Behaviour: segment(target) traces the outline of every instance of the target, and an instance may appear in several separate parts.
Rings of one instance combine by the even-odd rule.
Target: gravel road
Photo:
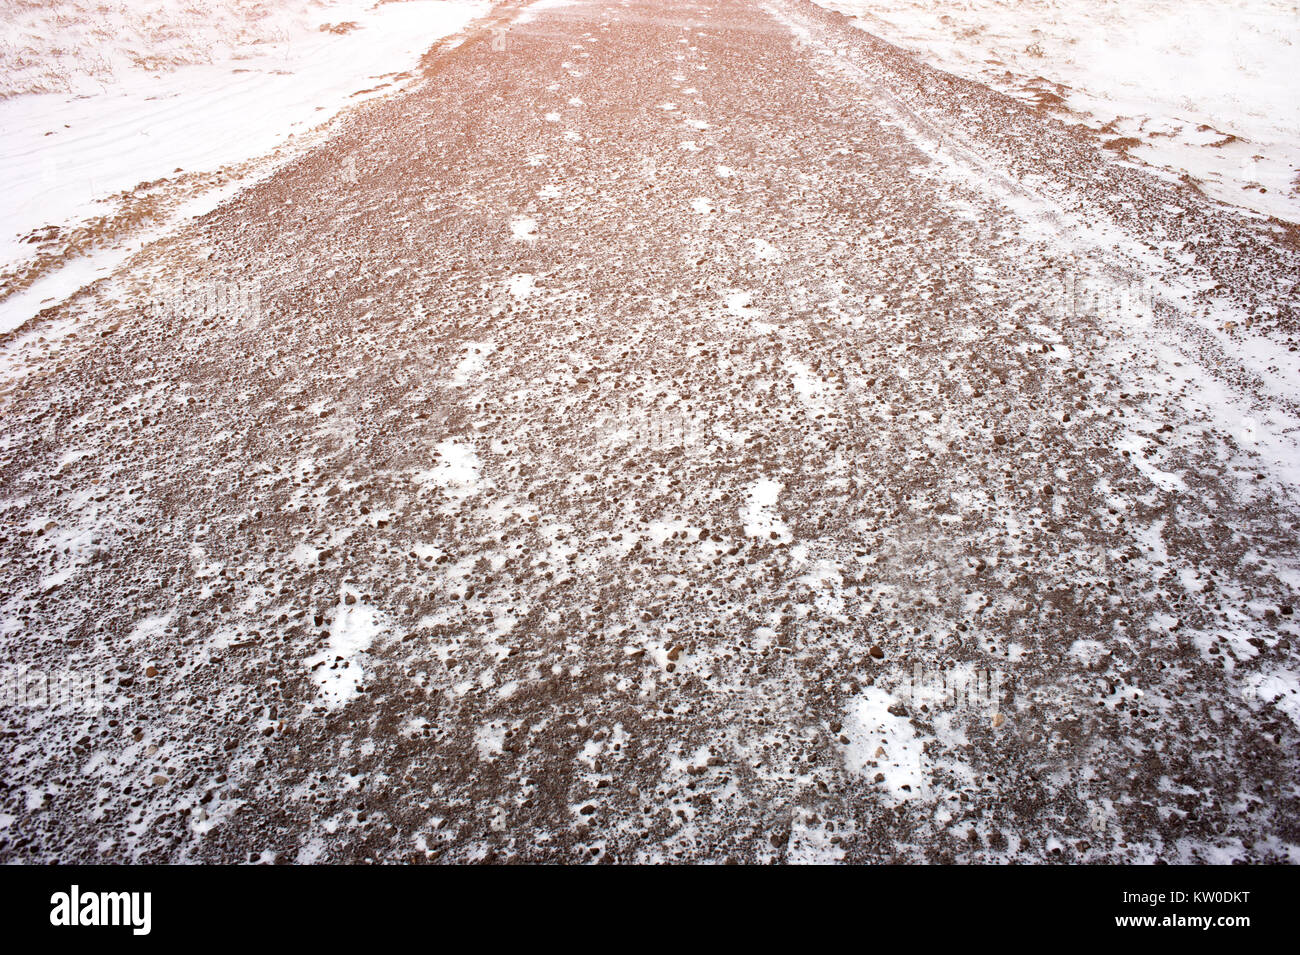
[[[1300,586],[1300,353],[1296,353],[1300,232],[1277,221],[1249,218],[1139,168],[1086,132],[973,83],[935,71],[804,0],[593,0],[532,10],[511,5],[429,52],[415,88],[359,107],[331,140],[136,256],[114,274],[0,340],[0,646],[11,691],[1,708],[0,861],[1295,862],[1300,854],[1300,635],[1292,609]],[[35,674],[71,690],[40,706],[12,689]]]

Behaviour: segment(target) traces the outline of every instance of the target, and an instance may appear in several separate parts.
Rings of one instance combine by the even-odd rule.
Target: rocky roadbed
[[[1296,233],[1241,214],[1124,164],[1093,138],[984,87],[937,72],[808,3],[593,1],[505,15],[425,58],[426,85],[361,107],[331,140],[4,339],[0,439],[0,640],[10,669],[90,676],[102,701],[4,706],[0,858],[9,861],[1295,861],[1297,850],[1297,472]]]

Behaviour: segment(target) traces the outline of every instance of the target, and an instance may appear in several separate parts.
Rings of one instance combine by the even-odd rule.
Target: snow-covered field
[[[372,0],[167,0],[97,5],[86,0],[45,3],[5,0],[0,38],[0,170],[7,186],[0,208],[0,331],[9,330],[112,268],[179,218],[204,212],[237,189],[266,174],[318,137],[311,135],[346,106],[401,86],[429,47],[490,8],[489,0],[415,0],[377,4]]]
[[[283,47],[328,19],[333,0],[134,0],[103,4],[80,0],[3,0],[0,4],[0,99],[25,93],[55,92],[97,94],[135,73],[152,74],[175,67],[245,58],[258,47]]]
[[[1300,65],[1300,4],[1293,0],[817,0],[823,6],[856,18],[856,25],[918,55],[945,71],[982,81],[1002,91],[1050,110],[1067,110],[1138,159],[1178,176],[1191,175],[1205,192],[1217,198],[1290,221],[1300,221],[1300,97],[1295,94]]]

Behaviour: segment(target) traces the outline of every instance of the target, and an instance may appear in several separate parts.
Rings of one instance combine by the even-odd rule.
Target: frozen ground
[[[430,45],[490,9],[488,0],[413,0],[377,5],[371,0],[264,3],[196,0],[101,5],[84,2],[33,3],[5,0],[0,67],[8,95],[0,101],[0,171],[7,185],[0,209],[0,329],[10,330],[86,283],[107,274],[128,255],[184,217],[200,214],[321,138],[325,124],[347,106],[403,86]]]
[[[1300,553],[1298,231],[1236,210],[1127,161],[1090,130],[920,61],[805,0],[590,0],[525,8],[506,5],[424,59],[415,83],[355,109],[319,143],[0,340],[0,655],[7,664],[1,713],[0,859],[7,861],[680,861],[1295,862],[1300,854]]]
[[[1217,198],[1293,222],[1300,222],[1300,98],[1296,94],[1296,74],[1300,56],[1300,4],[1294,0],[818,0],[823,6],[853,16],[857,26],[915,53],[932,65],[985,83],[1051,113],[1082,121],[1106,134],[1113,147],[1176,176],[1190,175],[1199,186]]]

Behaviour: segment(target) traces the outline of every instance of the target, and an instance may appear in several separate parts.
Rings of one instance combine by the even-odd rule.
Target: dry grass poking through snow
[[[85,0],[0,0],[0,98],[35,92],[97,92],[124,73],[134,70],[163,71],[182,65],[239,57],[240,51],[261,45],[287,42],[292,33],[305,25],[314,28],[335,4],[326,0],[148,0],[144,3]]]

